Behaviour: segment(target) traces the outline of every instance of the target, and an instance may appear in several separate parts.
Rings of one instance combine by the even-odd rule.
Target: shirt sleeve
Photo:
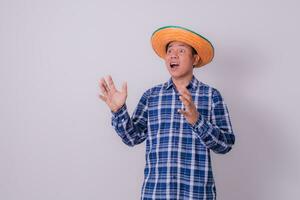
[[[215,153],[224,154],[231,150],[232,146],[235,142],[235,137],[233,132],[229,115],[228,109],[220,93],[215,89],[213,89],[212,98],[212,108],[211,119],[208,121],[200,114],[199,118],[196,123],[192,126],[193,132],[197,134],[204,143],[206,147],[214,151]]]
[[[149,90],[147,90],[140,99],[138,104],[131,117],[129,115],[126,104],[123,105],[118,111],[114,112],[112,112],[112,123],[111,123],[113,127],[117,133],[122,139],[123,142],[129,146],[133,146],[142,143],[147,137],[148,106],[148,102]]]

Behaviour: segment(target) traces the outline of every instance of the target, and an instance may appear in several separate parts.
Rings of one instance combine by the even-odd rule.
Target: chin
[[[184,77],[188,75],[188,73],[176,72],[169,71],[169,75],[170,73],[171,77],[176,78],[180,78]]]
[[[184,77],[184,76],[185,75],[181,74],[170,73],[171,77],[176,79]]]

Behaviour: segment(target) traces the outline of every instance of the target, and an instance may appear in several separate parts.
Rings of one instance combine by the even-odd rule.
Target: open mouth
[[[180,65],[177,63],[170,63],[170,66],[172,69],[178,67]]]

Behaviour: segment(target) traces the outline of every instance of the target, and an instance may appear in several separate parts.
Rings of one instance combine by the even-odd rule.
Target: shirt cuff
[[[204,137],[205,133],[209,130],[209,125],[206,119],[200,114],[198,119],[195,124],[191,126],[194,133],[195,132],[200,138]]]
[[[125,114],[125,112],[127,109],[127,107],[125,103],[121,108],[118,108],[120,109],[115,112],[111,111],[112,114],[115,119],[116,117],[122,115],[124,112]]]

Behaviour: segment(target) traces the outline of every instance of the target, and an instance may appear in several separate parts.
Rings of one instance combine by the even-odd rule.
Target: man
[[[187,199],[199,199],[212,200],[216,199],[216,190],[212,170],[210,154],[210,150],[220,154],[224,154],[230,151],[235,141],[227,108],[219,91],[197,80],[193,73],[194,68],[200,67],[209,63],[215,54],[212,44],[202,36],[186,28],[175,26],[167,26],[159,29],[154,32],[151,39],[152,46],[157,55],[164,59],[171,77],[166,83],[158,85],[146,91],[141,98],[132,116],[129,116],[126,105],[127,85],[123,84],[121,92],[116,89],[110,75],[106,81],[103,77],[100,82],[101,93],[100,98],[107,103],[112,112],[112,125],[125,144],[133,146],[146,141],[146,164],[144,172],[144,181],[141,194],[141,199],[172,199],[176,200]]]

